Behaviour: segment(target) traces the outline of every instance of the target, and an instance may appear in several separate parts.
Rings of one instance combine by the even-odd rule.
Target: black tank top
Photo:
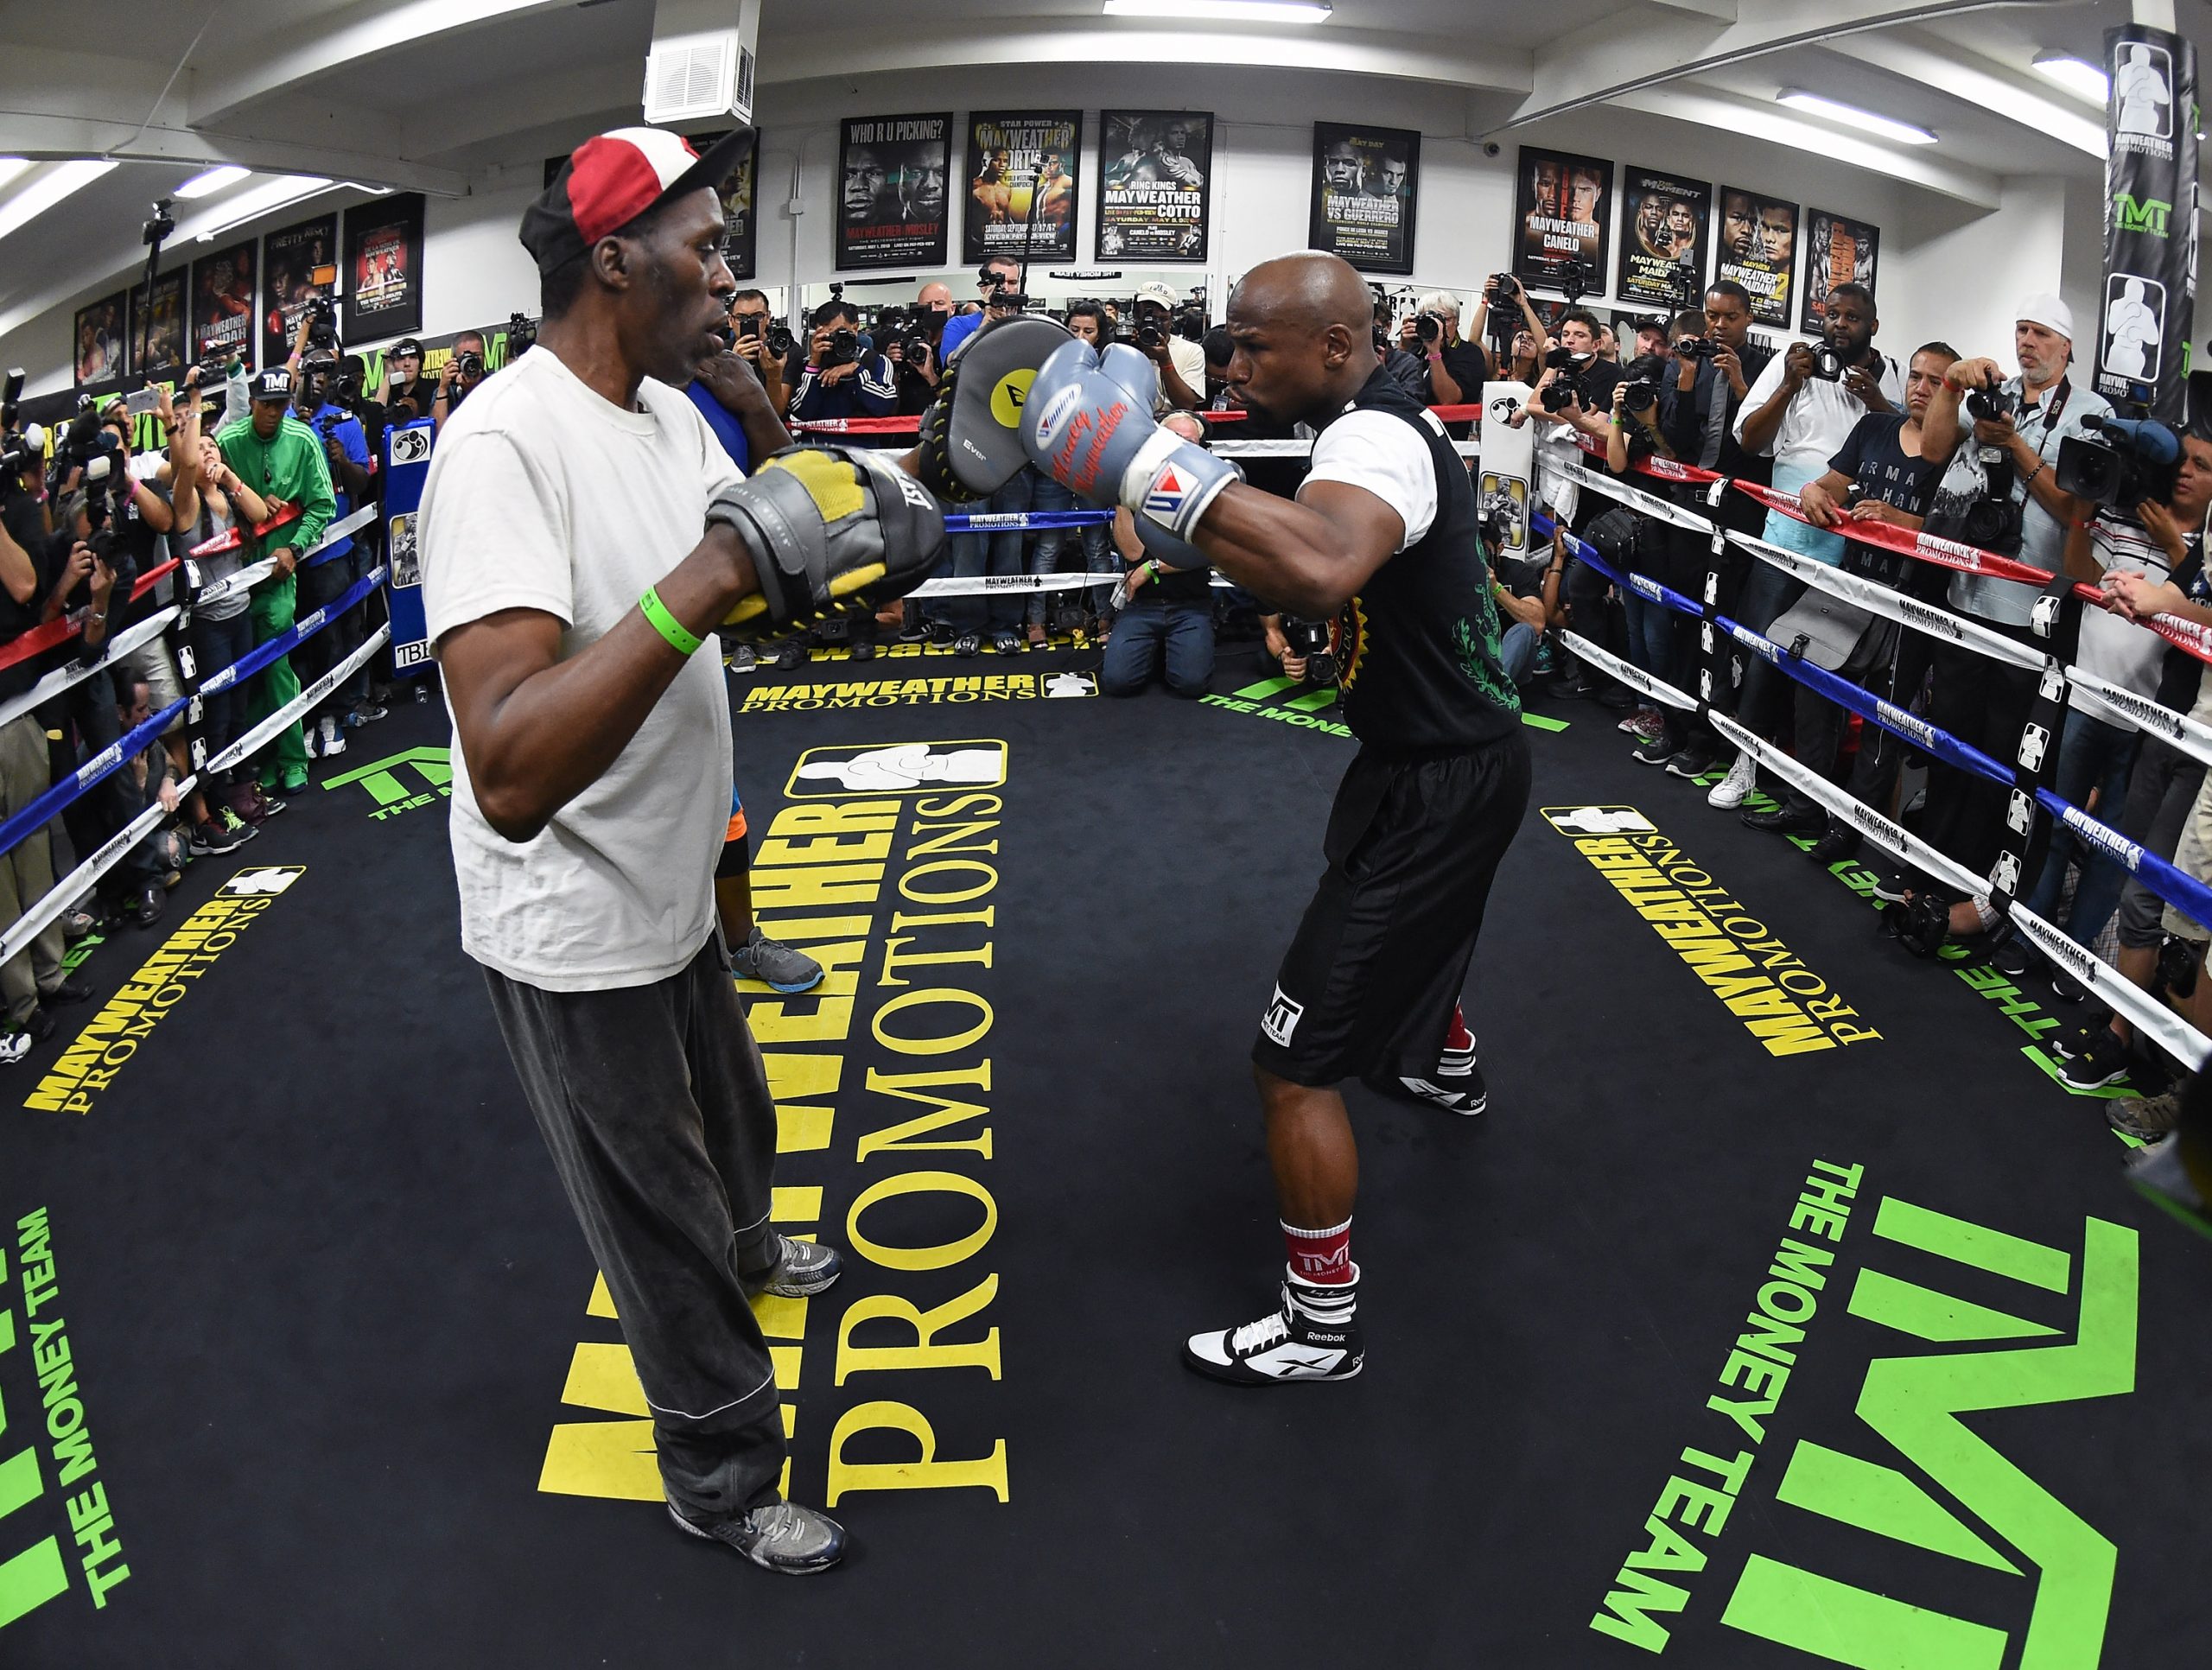
[[[1499,624],[1478,531],[1476,497],[1471,477],[1441,423],[1379,367],[1344,411],[1379,411],[1401,420],[1431,454],[1437,484],[1437,511],[1425,535],[1389,558],[1342,611],[1332,631],[1340,671],[1344,721],[1363,742],[1384,752],[1430,752],[1470,749],[1516,733],[1521,724],[1518,694],[1501,665]]]

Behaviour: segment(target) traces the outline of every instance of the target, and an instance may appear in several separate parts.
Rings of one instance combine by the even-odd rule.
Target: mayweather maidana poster
[[[943,267],[948,260],[947,209],[951,114],[846,118],[841,124],[841,200],[834,265],[840,270],[880,267]]]
[[[1416,131],[1316,123],[1309,219],[1308,247],[1338,255],[1364,273],[1410,276],[1413,270],[1415,206],[1418,187],[1420,136]]]
[[[1077,256],[1077,194],[1082,119],[1080,111],[972,113],[968,124],[963,256],[971,265],[999,253],[1053,261],[1072,261]]]
[[[1703,295],[1708,257],[1712,185],[1630,168],[1624,175],[1620,252],[1616,294],[1619,300],[1672,311],[1696,304]]]
[[[1099,259],[1135,262],[1203,262],[1206,257],[1212,116],[1198,112],[1103,111],[1097,244]]]

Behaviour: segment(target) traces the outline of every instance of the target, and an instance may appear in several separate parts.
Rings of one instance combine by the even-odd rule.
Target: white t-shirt
[[[1170,364],[1192,392],[1203,399],[1205,391],[1205,358],[1202,346],[1179,335],[1171,335],[1167,341]],[[1163,391],[1155,399],[1155,416],[1162,416],[1173,408]]]
[[[1775,485],[1779,489],[1788,471],[1793,488],[1825,473],[1830,459],[1840,449],[1867,408],[1842,382],[1808,377],[1785,410],[1780,426],[1766,453],[1776,460]],[[1786,351],[1775,353],[1752,384],[1740,406],[1734,430],[1737,441],[1743,444],[1747,417],[1764,408],[1779,391],[1786,371]],[[1878,386],[1893,410],[1904,410],[1904,397],[1900,371],[1895,359],[1882,355]]]
[[[1357,410],[1344,413],[1325,425],[1313,442],[1310,469],[1300,491],[1317,481],[1342,481],[1370,492],[1401,514],[1406,530],[1397,549],[1402,550],[1427,535],[1438,511],[1438,491],[1433,457],[1402,417],[1382,410]],[[1440,435],[1446,432],[1431,413],[1421,414]]]
[[[423,598],[430,640],[500,609],[534,608],[563,620],[562,658],[579,654],[613,627],[701,541],[709,497],[741,475],[683,392],[648,378],[639,390],[639,411],[622,411],[587,387],[551,351],[539,348],[481,384],[440,435],[424,490],[418,526]],[[450,835],[459,886],[463,949],[480,962],[515,980],[550,991],[609,989],[652,983],[683,970],[714,927],[713,872],[724,838],[732,793],[731,725],[722,669],[711,648],[694,654],[611,766],[528,841],[511,842],[489,827],[474,799],[464,749],[454,748]]]
[[[2077,666],[2112,683],[2152,699],[2157,696],[2168,648],[2164,640],[2148,630],[2107,611],[2089,606],[2082,613],[2076,657]],[[2089,528],[2089,554],[2102,569],[2140,569],[2153,583],[2171,577],[2167,553],[2141,527],[2097,518]],[[2070,707],[2126,731],[2140,728],[2110,712],[2097,709],[2077,689],[2069,695]]]

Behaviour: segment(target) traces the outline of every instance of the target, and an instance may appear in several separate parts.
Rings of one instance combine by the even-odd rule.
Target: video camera
[[[1582,373],[1594,362],[1594,355],[1578,355],[1562,346],[1554,346],[1544,356],[1543,367],[1561,373],[1541,391],[1541,402],[1544,410],[1554,413],[1563,410],[1570,404],[1589,405]]]
[[[521,312],[511,313],[506,329],[506,360],[510,365],[520,355],[536,346],[538,325]]]
[[[307,327],[308,350],[334,351],[338,341],[336,326],[337,314],[335,302],[327,295],[318,294],[310,296],[304,305],[301,316]]]
[[[2175,491],[2182,449],[2180,434],[2171,424],[2146,416],[2088,415],[2082,422],[2096,436],[2069,436],[2060,441],[2053,474],[2060,490],[2132,514],[2143,501],[2164,502]]]
[[[26,375],[22,369],[10,369],[0,389],[0,502],[3,502],[18,488],[22,473],[32,462],[43,459],[46,436],[38,424],[19,431],[17,428],[20,402]]]
[[[1968,543],[2005,554],[2018,550],[2023,537],[2024,505],[2015,499],[2018,469],[2009,452],[2000,445],[1980,445],[1978,455],[1986,480],[1984,493],[1968,505],[1961,516],[1961,533]],[[1967,391],[1965,403],[1969,416],[1976,421],[2016,417],[2021,405],[2018,395],[1994,378]]]

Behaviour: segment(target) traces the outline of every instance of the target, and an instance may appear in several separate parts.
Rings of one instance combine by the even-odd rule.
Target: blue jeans
[[[1028,536],[1020,530],[1002,530],[953,536],[953,576],[964,579],[982,576],[1018,575],[1023,572],[1023,546]],[[946,619],[960,632],[1017,631],[1024,619],[1020,600],[1014,593],[947,598]],[[1036,486],[1045,479],[1033,467],[1025,467],[985,502],[970,509],[995,513],[1025,512],[1031,511]]]
[[[1649,600],[1630,587],[1621,590],[1627,627],[1630,659],[1636,667],[1663,681],[1672,682],[1673,612],[1662,605]]]
[[[1193,698],[1205,694],[1213,668],[1215,645],[1211,603],[1165,603],[1140,592],[1138,598],[1116,617],[1102,664],[1099,689],[1105,695],[1131,695],[1141,692],[1165,659],[1165,683],[1172,693]]]
[[[1772,564],[1755,559],[1741,591],[1734,619],[1741,625],[1763,635],[1802,594],[1806,584]],[[1773,738],[1783,704],[1795,683],[1761,657],[1746,653],[1747,663],[1737,708],[1739,722],[1762,738]]]
[[[1529,679],[1540,637],[1536,631],[1523,622],[1513,621],[1507,625],[1501,639],[1500,659],[1503,671],[1516,687],[1526,685]]]
[[[1034,535],[1027,569],[1033,575],[1058,572],[1060,556],[1069,542],[1080,542],[1084,572],[1111,577],[1119,572],[1110,539],[1110,524],[1102,523],[1077,529],[1045,530]],[[1039,512],[1086,509],[1068,489],[1040,473],[1036,484],[1031,509]],[[1104,613],[1111,597],[1111,583],[1087,588],[1081,594],[1092,613]],[[1033,594],[1027,601],[1027,621],[1040,625],[1047,619],[1047,593]]]
[[[2062,798],[2085,810],[2092,789],[2097,791],[2096,819],[2117,829],[2141,739],[2140,731],[2126,730],[2070,708],[2066,714],[2056,769],[2054,791]],[[2076,889],[2066,932],[2084,947],[2094,942],[2117,905],[2128,873],[2111,857],[2082,850],[2083,871]],[[2024,903],[2034,913],[2050,921],[2056,910],[2068,865],[2081,845],[2065,825],[2054,822],[2046,859]]]

